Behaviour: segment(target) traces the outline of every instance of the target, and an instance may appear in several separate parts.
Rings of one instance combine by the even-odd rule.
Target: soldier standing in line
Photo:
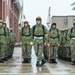
[[[62,43],[63,31],[64,30],[60,30],[61,35],[60,33],[61,42],[60,40],[60,46],[58,48],[58,58],[61,59],[62,59],[63,55],[63,50]]]
[[[44,45],[46,45],[46,41],[48,40],[45,40],[45,36],[48,32],[47,33],[47,29],[43,24],[42,26],[42,21],[41,17],[37,17],[36,20],[36,26],[35,24],[32,28],[32,33],[34,46],[35,53],[37,57],[37,61],[36,66],[40,66],[39,67],[43,66],[46,62],[46,59],[45,61],[43,51],[44,49]]]
[[[64,57],[66,61],[71,61],[71,53],[70,46],[69,42],[71,42],[67,40],[68,28],[66,28],[65,31],[65,41],[66,39],[65,48],[65,57]]]
[[[9,35],[9,44],[8,55],[8,59],[12,58],[13,56],[15,43],[16,43],[16,35],[17,34],[13,33],[13,29],[12,28],[8,29],[10,30]]]
[[[51,29],[49,31],[50,35],[49,39],[50,37],[50,40],[48,44],[49,47],[50,45],[50,63],[58,63],[56,62],[56,58],[58,47],[59,45],[60,47],[60,33],[58,29],[56,27],[56,23],[52,23]]]
[[[4,21],[0,20],[0,63],[1,63],[5,62],[3,61],[5,53],[6,45],[6,31],[4,26],[3,28],[3,22]]]
[[[23,62],[21,63],[30,63],[31,61],[31,52],[32,46],[30,44],[32,40],[31,29],[27,21],[24,22],[24,26],[21,30],[20,37],[20,44],[22,47],[22,52]]]
[[[6,39],[7,43],[5,52],[4,59],[2,59],[7,61],[8,59],[8,53],[9,45],[8,47],[9,41],[9,28],[7,26],[6,22],[3,22],[3,26],[5,27],[6,35]]]
[[[71,60],[73,63],[74,66],[75,64],[75,23],[74,23],[72,28],[68,31],[68,35],[67,38],[70,42],[71,54]]]

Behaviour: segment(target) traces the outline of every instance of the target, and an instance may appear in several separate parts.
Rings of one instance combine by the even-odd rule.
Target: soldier
[[[0,62],[3,63],[4,62],[3,59],[5,54],[6,44],[6,34],[5,27],[3,27],[3,22],[4,21],[0,20]]]
[[[51,29],[49,31],[50,38],[49,36],[50,40],[48,44],[48,48],[50,45],[50,63],[58,63],[56,62],[56,58],[58,47],[59,45],[60,47],[60,33],[58,29],[56,27],[56,23],[52,23]]]
[[[3,22],[3,26],[5,27],[6,35],[6,39],[7,43],[5,52],[4,59],[2,60],[7,60],[8,58],[8,53],[9,45],[8,47],[9,41],[9,28],[7,26],[6,22]]]
[[[61,42],[60,40],[60,46],[58,48],[58,58],[61,59],[63,58],[63,46],[62,45],[63,33],[64,30],[60,30],[61,35],[60,33]]]
[[[71,54],[71,60],[73,63],[74,66],[75,64],[75,23],[73,24],[74,28],[73,26],[68,32],[68,34],[67,38],[70,42]]]
[[[20,44],[22,47],[22,52],[23,62],[21,63],[30,63],[31,61],[31,51],[32,45],[31,47],[30,43],[32,40],[31,29],[27,21],[24,22],[24,26],[21,30],[20,37]]]
[[[67,40],[68,28],[66,28],[65,31],[65,41],[66,39],[65,46],[65,60],[67,61],[71,61],[71,53],[70,46],[69,42],[71,42]],[[63,52],[63,54],[64,54],[64,53]]]
[[[8,29],[10,30],[9,35],[9,44],[8,55],[8,59],[13,57],[14,49],[14,48],[16,41],[16,35],[17,34],[13,33],[13,29],[12,28]]]
[[[45,26],[43,25],[42,24],[42,19],[39,17],[37,17],[36,20],[36,25],[33,26],[32,29],[33,40],[35,53],[37,57],[37,61],[36,66],[40,66],[40,67],[44,65],[46,62],[45,58],[44,60],[43,51],[44,45],[46,45],[46,43],[44,43],[48,40],[45,40],[45,35],[47,34],[47,30]]]

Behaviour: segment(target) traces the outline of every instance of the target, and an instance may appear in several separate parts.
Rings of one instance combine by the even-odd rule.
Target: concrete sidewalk
[[[60,60],[58,60],[58,64],[51,64],[47,63],[42,67],[36,67],[36,58],[33,48],[32,51],[32,62],[29,64],[22,64],[22,63],[21,48],[19,47],[15,47],[14,52],[13,58],[6,62],[2,64],[0,64],[0,75],[73,75],[71,74],[75,75],[75,66],[73,66],[72,67],[71,62],[67,62]]]

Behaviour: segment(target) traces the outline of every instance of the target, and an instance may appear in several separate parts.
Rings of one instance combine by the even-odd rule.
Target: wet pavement
[[[4,62],[6,63],[0,64],[0,75],[75,75],[75,66],[73,66],[72,67],[71,62],[66,62],[61,60],[57,60],[58,62],[58,64],[51,64],[47,63],[42,67],[36,67],[36,58],[33,48],[32,51],[32,62],[29,64],[24,64],[22,63],[21,48],[17,47],[14,49],[14,54],[13,58],[8,61]]]

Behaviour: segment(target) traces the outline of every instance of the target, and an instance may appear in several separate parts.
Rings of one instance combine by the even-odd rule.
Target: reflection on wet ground
[[[14,50],[14,54],[13,58],[6,62],[2,64],[0,64],[0,75],[75,75],[75,67],[71,65],[71,62],[67,62],[60,60],[58,60],[58,64],[51,64],[47,63],[42,67],[36,67],[36,57],[33,49],[32,52],[32,62],[29,64],[22,64],[22,63],[21,48],[16,47]]]

